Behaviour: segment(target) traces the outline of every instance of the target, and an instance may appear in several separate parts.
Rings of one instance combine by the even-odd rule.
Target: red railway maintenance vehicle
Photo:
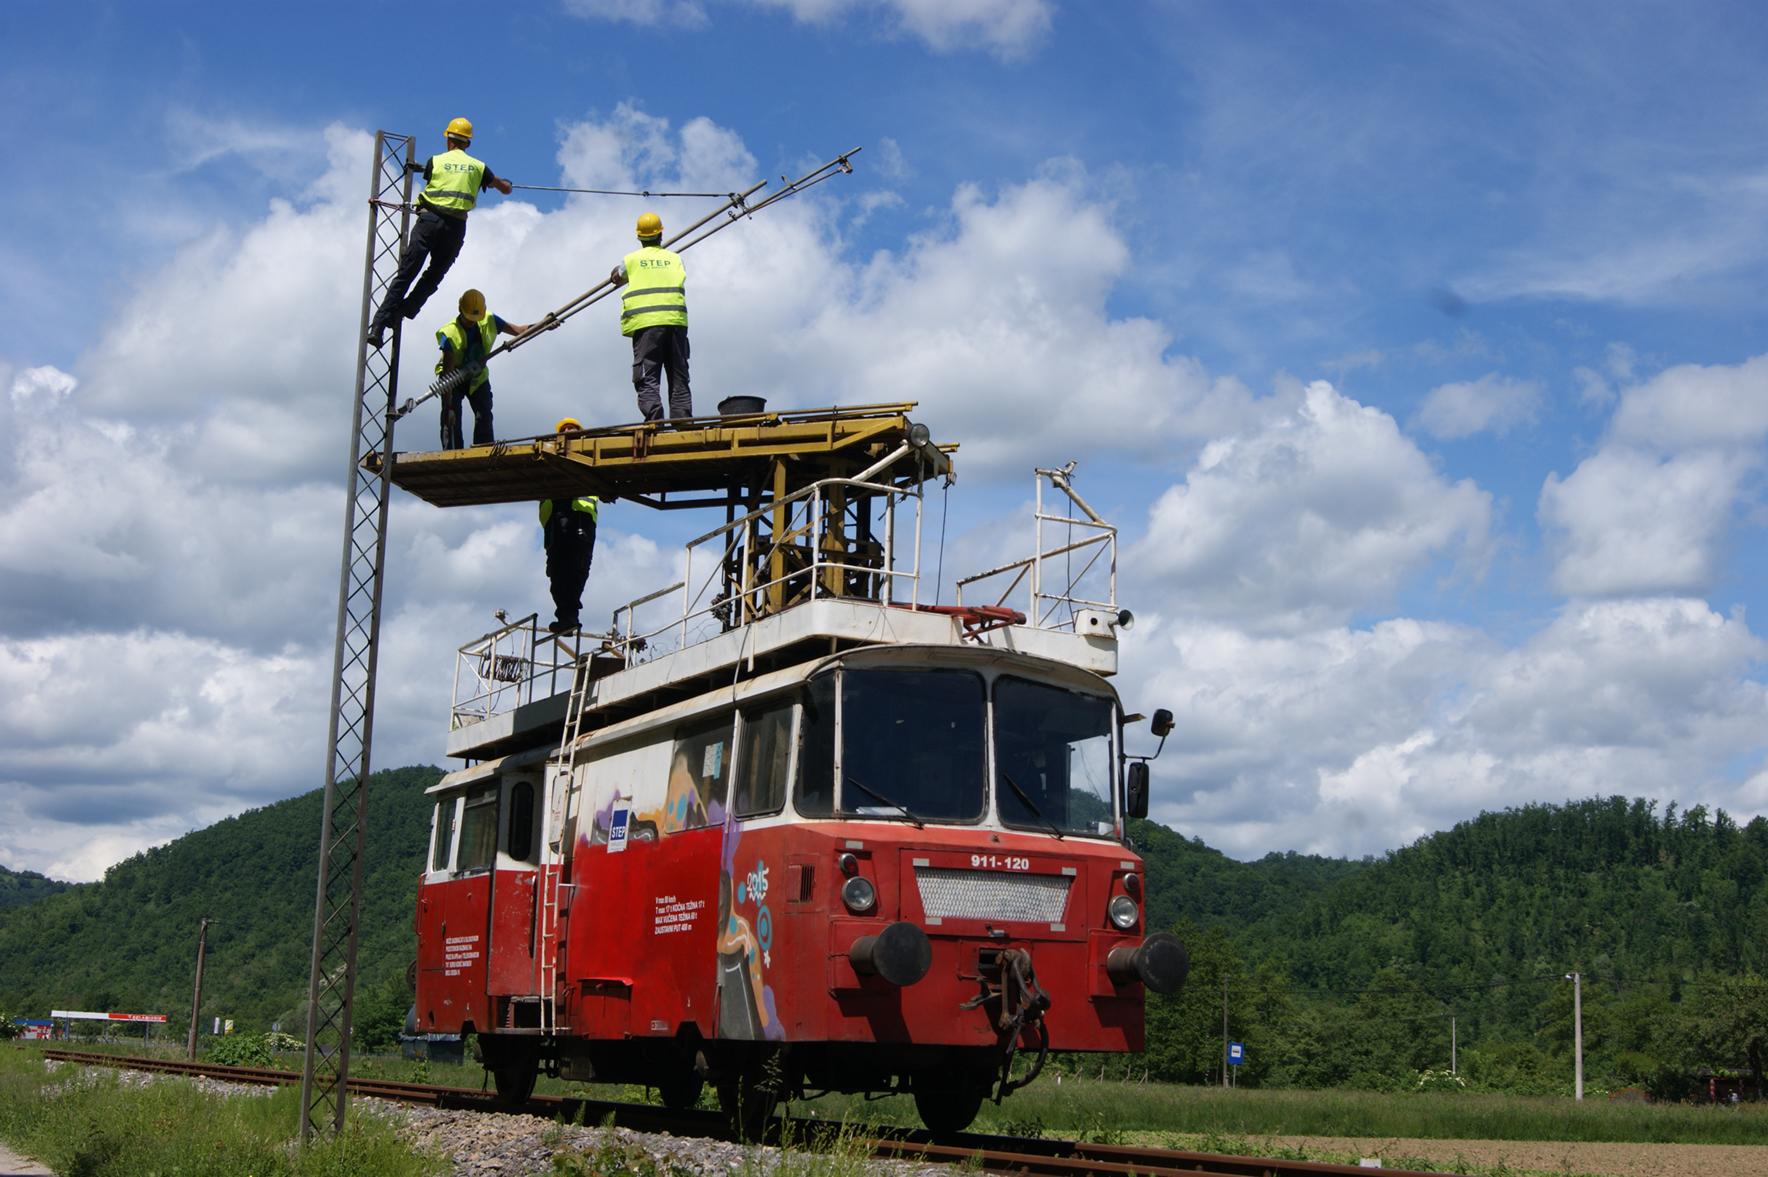
[[[1178,989],[1188,964],[1182,944],[1145,928],[1141,862],[1125,842],[1125,820],[1148,810],[1148,763],[1124,750],[1125,714],[1109,682],[1126,613],[1116,607],[1116,532],[1073,491],[1070,468],[1038,471],[1032,555],[958,582],[958,604],[930,605],[922,576],[925,487],[953,476],[951,457],[899,404],[692,419],[670,430],[628,425],[443,453],[396,455],[392,481],[439,506],[594,496],[662,509],[722,509],[725,522],[687,545],[680,582],[623,605],[607,635],[549,635],[530,616],[460,648],[447,753],[468,763],[436,784],[432,845],[417,897],[416,1019],[421,1033],[472,1033],[503,1097],[525,1099],[541,1069],[573,1079],[653,1085],[671,1107],[693,1104],[707,1081],[743,1131],[757,1133],[780,1099],[813,1091],[909,1092],[929,1129],[962,1130],[981,1106],[1034,1078],[1049,1050],[1131,1052],[1142,1047],[1144,994]],[[621,576],[616,555],[605,546],[593,576]],[[1172,717],[1157,711],[1149,733],[1164,738]]]

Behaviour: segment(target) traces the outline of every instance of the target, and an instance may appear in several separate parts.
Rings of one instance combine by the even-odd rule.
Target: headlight
[[[1125,895],[1119,895],[1112,899],[1108,907],[1108,914],[1112,923],[1120,929],[1128,931],[1135,926],[1138,918],[1137,902]]]
[[[842,886],[841,895],[844,904],[854,914],[867,914],[875,908],[877,900],[876,891],[871,881],[862,876],[855,876],[847,880]]]

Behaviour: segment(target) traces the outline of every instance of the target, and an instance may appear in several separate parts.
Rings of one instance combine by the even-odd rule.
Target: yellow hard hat
[[[486,303],[483,294],[476,289],[468,289],[461,297],[458,304],[461,317],[472,323],[478,323],[483,319],[486,313]]]
[[[647,211],[643,213],[638,217],[636,225],[636,233],[639,238],[661,237],[663,231],[663,226],[660,218],[656,213]]]
[[[576,418],[567,416],[559,420],[555,427],[555,433],[563,433],[569,430],[576,431],[580,431],[584,428]]]
[[[457,117],[449,122],[445,131],[446,137],[460,139],[470,143],[473,136],[473,125],[469,120],[463,117]]]

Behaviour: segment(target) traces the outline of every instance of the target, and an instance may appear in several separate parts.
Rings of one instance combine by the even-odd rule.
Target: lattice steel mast
[[[355,398],[348,482],[309,993],[307,1038],[302,1083],[302,1137],[344,1125],[351,1036],[367,793],[388,513],[389,485],[400,341],[397,323],[385,349],[375,350],[364,343],[370,317],[397,269],[409,227],[414,139],[381,131],[376,134],[355,381]],[[361,459],[372,452],[381,455],[375,471],[365,470]]]

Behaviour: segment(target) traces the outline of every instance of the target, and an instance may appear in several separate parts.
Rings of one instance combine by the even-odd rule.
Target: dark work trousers
[[[569,500],[555,500],[553,512],[544,528],[547,575],[559,625],[575,627],[579,624],[582,594],[592,562],[596,536],[596,522],[590,515],[571,509]]]
[[[653,421],[663,417],[660,393],[660,373],[667,369],[670,417],[691,417],[693,413],[689,377],[689,343],[686,326],[667,325],[641,328],[632,335],[633,353],[633,377],[639,410],[644,420]]]
[[[428,299],[436,290],[455,261],[464,243],[467,219],[446,217],[430,209],[420,209],[402,254],[398,270],[388,287],[381,305],[371,325],[373,332],[389,331],[401,315],[408,319],[415,318]]]
[[[473,446],[490,445],[495,441],[492,418],[492,389],[489,380],[475,390],[456,389],[444,394],[441,416],[441,449],[448,450],[464,448],[464,436],[461,417],[464,402],[469,403],[474,415]]]

